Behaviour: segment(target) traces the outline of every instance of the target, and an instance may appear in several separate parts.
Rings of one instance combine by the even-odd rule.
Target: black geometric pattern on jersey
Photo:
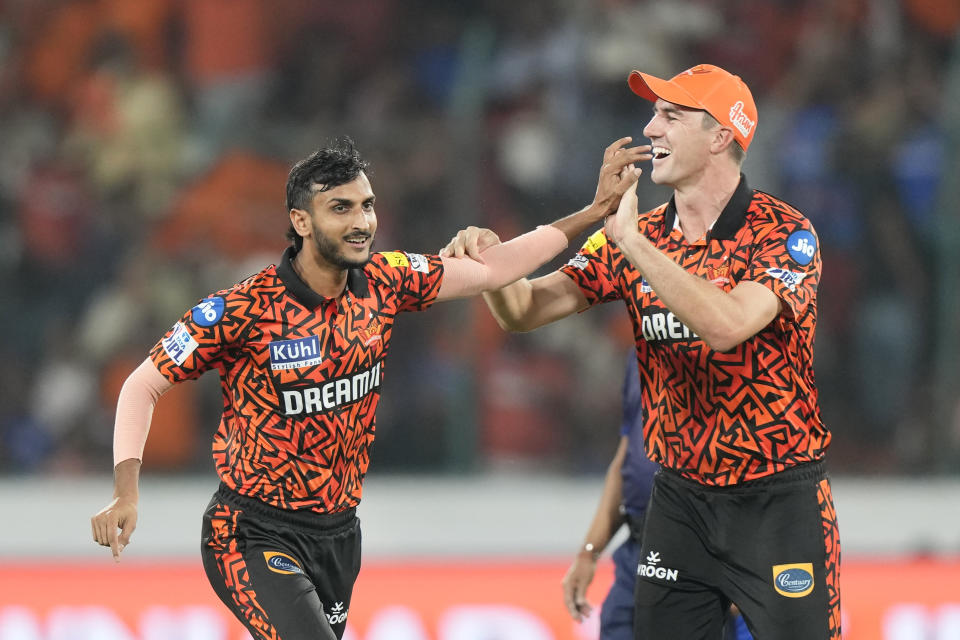
[[[729,292],[741,281],[754,281],[771,289],[781,299],[782,312],[764,329],[727,353],[711,349],[665,307],[649,284],[600,229],[562,270],[577,283],[591,305],[623,299],[633,322],[642,388],[645,438],[649,458],[703,484],[723,486],[763,477],[805,462],[822,459],[831,437],[820,418],[812,361],[817,287],[822,267],[814,229],[798,210],[766,193],[750,190],[744,178],[710,232],[698,242],[688,243],[674,224],[677,212],[672,201],[641,215],[637,224],[649,240],[684,269]],[[810,240],[805,247],[813,252],[806,265],[799,263],[787,240],[799,234]]]
[[[294,252],[289,248],[278,266],[270,266],[232,288],[213,294],[223,299],[222,317],[211,326],[197,320],[197,307],[188,311],[149,354],[160,371],[173,382],[196,378],[211,367],[219,371],[223,396],[223,415],[212,444],[216,471],[229,488],[280,508],[335,512],[357,505],[362,495],[362,482],[369,463],[369,450],[375,435],[375,416],[394,319],[399,312],[425,310],[435,301],[444,272],[439,256],[390,252],[373,254],[368,264],[349,273],[347,291],[332,300],[314,293],[294,272],[291,262]]]

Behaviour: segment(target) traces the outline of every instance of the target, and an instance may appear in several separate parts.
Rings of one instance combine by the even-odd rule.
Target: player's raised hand
[[[580,623],[592,613],[592,606],[586,601],[586,591],[594,576],[596,564],[594,559],[583,554],[578,554],[563,579],[562,584],[564,604],[573,619]]]
[[[120,554],[129,543],[136,526],[138,515],[136,502],[118,497],[112,500],[107,506],[91,518],[92,532],[94,541],[103,546],[109,546],[116,562],[120,562]]]
[[[638,233],[638,199],[636,191],[641,170],[630,166],[623,168],[620,180],[628,181],[627,187],[620,200],[617,210],[605,219],[604,226],[607,237],[619,244],[627,234]]]
[[[629,137],[623,137],[610,145],[605,149],[597,189],[593,203],[594,207],[602,211],[604,216],[612,214],[616,211],[622,196],[643,171],[636,166],[639,162],[652,160],[651,145],[643,145],[632,147],[625,146],[633,139]],[[623,171],[629,166],[631,171]]]
[[[461,258],[466,256],[482,263],[484,262],[480,254],[484,249],[501,243],[498,235],[489,229],[469,226],[459,231],[439,253],[440,257],[448,257]]]

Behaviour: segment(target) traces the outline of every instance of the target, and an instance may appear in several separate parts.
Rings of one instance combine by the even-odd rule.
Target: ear
[[[289,211],[290,222],[293,228],[299,236],[304,237],[309,236],[312,230],[311,219],[310,213],[302,209],[294,208]]]
[[[716,154],[725,153],[731,144],[735,144],[735,140],[734,135],[731,129],[720,126],[714,131],[710,149],[711,153]]]

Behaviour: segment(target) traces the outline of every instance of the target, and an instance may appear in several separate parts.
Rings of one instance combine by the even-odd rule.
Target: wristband
[[[602,550],[592,543],[587,541],[583,546],[579,554],[589,554],[592,560],[596,561],[601,554]]]

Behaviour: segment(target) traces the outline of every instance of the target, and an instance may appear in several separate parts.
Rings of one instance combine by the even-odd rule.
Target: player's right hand
[[[564,603],[572,618],[578,622],[582,621],[592,613],[592,606],[586,601],[586,591],[594,576],[597,561],[587,555],[578,554],[563,579],[562,586]]]
[[[593,206],[602,211],[604,216],[613,214],[617,210],[621,197],[636,180],[642,172],[635,164],[652,159],[652,148],[649,144],[631,147],[626,146],[633,138],[625,137],[615,141],[605,149]],[[630,170],[624,171],[628,166]]]
[[[120,562],[120,554],[129,543],[136,526],[138,514],[136,502],[117,497],[91,518],[93,540],[103,546],[109,546],[116,562]]]
[[[468,226],[467,228],[459,231],[439,253],[440,257],[448,257],[461,258],[466,256],[478,262],[485,263],[480,254],[484,250],[501,242],[497,234],[490,229]]]

